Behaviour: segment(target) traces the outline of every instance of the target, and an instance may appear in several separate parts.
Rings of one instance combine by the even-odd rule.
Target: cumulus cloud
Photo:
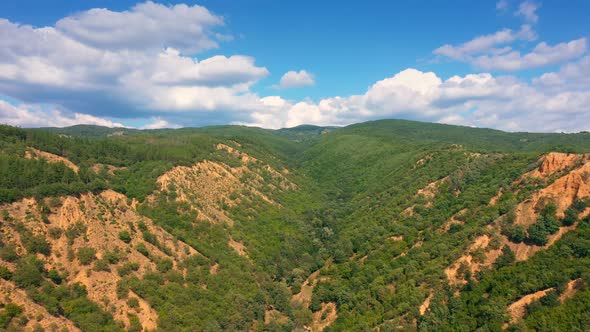
[[[217,35],[227,39],[226,35],[211,33],[212,28],[223,25],[223,18],[210,13],[205,7],[196,5],[192,6],[182,4],[167,6],[149,1],[137,5],[127,11],[117,12],[102,8],[91,9],[59,20],[55,25],[56,29],[69,37],[86,45],[102,49],[116,50],[131,49],[137,50],[158,49],[169,47],[181,50],[182,52],[191,53],[217,47]]]
[[[1,123],[10,125],[26,127],[62,127],[80,124],[90,124],[111,127],[123,127],[123,124],[86,114],[78,113],[69,114],[65,112],[55,109],[44,109],[39,106],[21,104],[16,106],[0,99],[0,119]]]
[[[538,19],[538,16],[536,12],[539,8],[540,6],[539,4],[532,1],[525,1],[520,4],[518,9],[514,14],[517,16],[523,17],[526,21],[533,23],[537,23]]]
[[[551,65],[564,62],[579,57],[585,53],[587,49],[587,38],[581,38],[565,43],[561,43],[551,46],[544,42],[539,43],[531,52],[523,55],[517,51],[512,51],[504,54],[490,55],[485,55],[474,58],[471,62],[478,68],[489,70],[494,70],[513,71]]]
[[[304,87],[307,86],[311,86],[315,84],[315,81],[313,75],[304,70],[297,71],[289,71],[282,76],[279,85],[276,87],[284,89]]]
[[[587,107],[590,103],[590,58],[586,56],[555,71],[541,75],[530,82],[511,76],[497,76],[486,72],[443,79],[435,73],[408,69],[374,83],[367,90],[356,95],[331,97],[318,100],[293,101],[277,96],[260,97],[252,87],[269,74],[267,68],[257,65],[254,58],[244,55],[218,55],[201,58],[192,53],[217,47],[218,43],[232,38],[216,28],[223,27],[223,18],[212,14],[205,7],[183,5],[167,6],[146,2],[121,13],[99,8],[67,17],[48,27],[33,27],[0,19],[0,94],[21,102],[16,104],[0,100],[0,122],[27,127],[62,126],[84,123],[111,126],[123,126],[118,121],[130,120],[149,123],[143,128],[160,128],[230,122],[273,128],[288,127],[306,123],[322,125],[345,125],[362,121],[391,117],[514,130],[550,131],[563,130],[572,131],[587,130],[590,117]],[[433,52],[439,56],[471,63],[477,68],[508,71],[551,65],[583,56],[587,48],[587,38],[552,45],[542,42],[523,54],[513,48],[515,43],[532,41],[537,37],[529,24],[514,30],[506,29],[457,45],[444,45]],[[278,86],[284,88],[314,85],[314,77],[302,70],[287,72]]]
[[[511,48],[509,47],[498,48],[497,46],[508,44],[518,40],[523,40],[530,41],[537,38],[535,33],[530,26],[525,24],[521,26],[520,30],[516,31],[509,29],[504,29],[492,34],[488,35],[479,36],[463,44],[456,46],[448,44],[441,46],[433,51],[434,55],[444,56],[455,60],[464,61],[471,61],[475,55],[486,53],[492,53],[501,54],[511,50]]]
[[[392,117],[482,127],[490,127],[513,131],[577,131],[590,129],[590,115],[587,111],[587,105],[590,101],[590,87],[580,91],[552,91],[523,81],[511,76],[494,76],[488,73],[454,76],[444,81],[433,72],[424,72],[414,69],[407,69],[397,74],[375,83],[362,95],[326,98],[317,102],[307,101],[298,102],[286,100],[278,96],[267,97],[263,99],[264,106],[252,113],[251,122],[240,122],[252,125],[275,128],[290,127],[306,123],[321,125],[342,125],[369,120]],[[554,75],[565,75],[566,69]]]
[[[125,12],[113,12],[104,9],[87,11],[59,20],[56,26],[37,28],[0,19],[0,93],[28,103],[46,103],[55,104],[70,110],[81,110],[95,116],[144,117],[167,112],[205,112],[242,110],[244,105],[252,104],[250,86],[268,74],[268,69],[255,65],[255,58],[241,55],[225,56],[219,55],[201,59],[182,53],[214,47],[211,27],[222,23],[220,18],[211,14],[204,7],[180,5],[169,7],[148,2]]]
[[[590,56],[587,55],[578,61],[566,64],[557,72],[551,72],[542,74],[540,77],[534,79],[533,82],[538,86],[547,89],[562,91],[567,91],[590,90]]]

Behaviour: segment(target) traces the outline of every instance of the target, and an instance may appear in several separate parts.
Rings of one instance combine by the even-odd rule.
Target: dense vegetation
[[[114,190],[138,201],[137,211],[203,255],[189,257],[175,267],[171,260],[159,260],[156,268],[140,277],[133,273],[140,267],[130,262],[118,267],[120,297],[127,298],[129,289],[147,301],[158,313],[158,326],[161,331],[277,330],[300,330],[312,324],[312,314],[329,302],[336,303],[338,317],[327,329],[337,331],[415,329],[433,331],[499,331],[508,321],[506,306],[525,295],[553,287],[555,292],[529,306],[522,321],[508,327],[515,330],[583,330],[590,325],[590,245],[590,221],[577,217],[589,203],[580,199],[567,210],[563,219],[557,218],[554,204],[545,204],[536,222],[527,228],[513,224],[514,207],[554,180],[520,183],[515,180],[537,166],[540,155],[550,151],[590,153],[590,134],[551,134],[507,133],[493,130],[391,120],[334,128],[304,126],[276,131],[236,126],[147,131],[110,129],[90,126],[36,130],[0,126],[0,203],[8,204],[26,197],[42,198]],[[265,175],[263,163],[277,170],[288,169],[287,179],[296,185],[297,190],[274,190],[282,185],[270,175],[261,177],[264,185],[259,191],[277,204],[242,192],[234,194],[249,197],[233,205],[219,203],[234,225],[201,220],[189,202],[177,201],[174,188],[159,192],[155,179],[174,167],[209,160],[240,168],[244,163],[238,158],[215,148],[218,142],[235,147],[260,161],[251,165]],[[0,265],[0,277],[17,285],[52,315],[66,317],[86,331],[122,329],[109,312],[88,299],[85,288],[43,265],[43,257],[51,254],[49,243],[5,215],[19,234],[27,253],[18,252],[8,241],[0,241],[0,259],[16,267],[12,270]],[[510,249],[494,243],[503,252],[492,268],[475,274],[461,271],[467,282],[459,291],[450,286],[444,271],[464,253],[475,238],[488,233],[490,225],[499,220],[510,242],[542,246],[562,226],[579,225],[554,245],[519,263]],[[73,259],[98,271],[107,269],[118,257],[99,258],[90,246],[71,254]],[[5,301],[0,309],[0,327],[15,329],[23,325],[21,307]],[[314,288],[309,308],[292,300],[310,274],[320,269],[322,278]],[[80,168],[76,173],[64,164],[24,158],[27,147],[66,157]],[[145,243],[135,246],[145,257],[151,254],[147,244],[168,251],[147,228],[138,229]],[[569,280],[582,279],[578,293],[562,303],[556,299]],[[227,245],[231,239],[244,244],[249,255],[243,257]],[[286,319],[264,323],[267,311],[278,310]],[[431,197],[415,194],[435,181],[439,186]],[[126,230],[116,234],[126,244],[132,245],[132,234]],[[419,307],[433,293],[430,310],[421,315]],[[495,205],[488,204],[501,188],[504,193]],[[83,232],[73,227],[66,236],[74,237]],[[215,263],[223,267],[214,275],[210,269]],[[460,218],[460,223],[445,225],[453,217]],[[127,300],[135,307],[137,299],[132,297]]]

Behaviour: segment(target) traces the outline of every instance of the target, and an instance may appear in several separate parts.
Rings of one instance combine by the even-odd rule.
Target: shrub
[[[13,275],[12,279],[15,283],[21,287],[39,286],[43,278],[43,267],[44,263],[41,261],[36,259],[36,257],[31,255],[24,258],[19,261],[18,266]]]
[[[12,273],[8,268],[4,266],[0,266],[0,278],[6,280],[11,280],[12,278]]]
[[[157,264],[157,269],[158,271],[163,273],[168,271],[173,267],[173,263],[172,260],[165,258],[166,259],[161,259]]]
[[[0,248],[0,257],[1,259],[9,262],[13,262],[17,261],[19,257],[17,253],[16,254],[16,249],[14,245],[10,244],[6,245],[3,246],[5,247]]]
[[[119,234],[119,239],[124,242],[126,243],[130,243],[132,239],[130,234],[129,232],[125,230],[126,231],[121,231]]]
[[[77,257],[78,259],[82,265],[87,265],[89,264],[96,259],[95,254],[96,256],[96,251],[94,248],[88,247],[83,247],[79,249],[78,248]]]
[[[121,277],[125,276],[129,274],[133,271],[137,271],[139,268],[139,264],[135,262],[128,262],[117,269],[118,273]]]
[[[136,249],[138,251],[142,254],[147,257],[149,257],[149,252],[147,248],[144,243],[140,243],[135,246]]]
[[[516,225],[509,231],[508,236],[509,240],[514,243],[520,243],[526,239],[526,234],[523,226],[521,225]]]
[[[48,278],[52,280],[55,284],[61,284],[62,281],[62,277],[57,270],[53,269],[47,272],[49,273],[47,274]]]
[[[544,246],[548,241],[547,237],[548,233],[543,224],[540,223],[536,223],[530,226],[529,227],[527,233],[528,233],[527,242],[540,246]]]
[[[128,306],[132,308],[138,308],[139,306],[139,302],[138,298],[134,297],[130,297],[127,302]]]
[[[24,242],[25,247],[29,253],[35,254],[36,253],[40,253],[46,256],[50,255],[51,249],[49,244],[43,236],[39,235],[35,236],[31,236],[22,242]]]

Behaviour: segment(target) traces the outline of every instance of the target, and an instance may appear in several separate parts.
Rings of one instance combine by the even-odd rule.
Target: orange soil
[[[36,303],[28,297],[25,291],[16,287],[12,282],[0,279],[0,297],[6,302],[12,302],[22,307],[23,309],[23,313],[30,319],[25,326],[25,330],[32,331],[37,324],[47,331],[53,330],[53,327],[60,328],[70,331],[81,331],[71,321],[61,316],[53,316],[42,306]]]
[[[50,163],[62,163],[71,169],[76,173],[78,173],[79,167],[72,162],[66,158],[30,147],[27,147],[25,153],[25,158],[30,159],[44,159]]]
[[[218,144],[216,149],[226,151],[241,162],[241,166],[232,167],[223,163],[208,161],[198,162],[191,167],[177,166],[159,177],[157,181],[162,192],[175,191],[177,195],[176,200],[191,203],[192,207],[198,214],[197,219],[206,220],[213,223],[224,222],[231,226],[233,222],[225,211],[226,207],[231,207],[243,201],[251,201],[256,197],[270,204],[280,205],[267,195],[270,192],[284,190],[294,190],[298,188],[284,176],[285,170],[279,172],[257,160],[257,159],[226,145]],[[263,178],[263,174],[270,174],[272,184]]]
[[[510,305],[507,311],[510,316],[510,323],[512,324],[516,323],[521,320],[524,316],[526,312],[526,306],[530,304],[534,301],[539,299],[545,296],[547,292],[548,292],[554,288],[551,288],[543,290],[530,294],[526,295]]]
[[[311,331],[315,332],[319,332],[323,331],[326,327],[330,326],[337,318],[337,311],[336,304],[332,302],[327,303],[321,303],[321,309],[317,312],[313,313],[313,321]],[[325,317],[323,320],[322,317],[325,313]]]
[[[431,301],[434,295],[434,292],[431,290],[430,294],[428,296],[425,300],[420,306],[419,308],[419,312],[421,316],[424,315],[429,308]]]
[[[25,199],[18,202],[2,206],[14,220],[21,221],[31,232],[45,236],[52,248],[51,256],[45,258],[47,269],[55,269],[68,275],[66,283],[80,282],[86,286],[89,298],[96,302],[127,326],[129,322],[127,313],[137,314],[144,328],[152,329],[156,328],[157,316],[156,312],[150,309],[148,304],[140,299],[140,311],[129,307],[126,300],[117,298],[116,285],[121,278],[116,269],[128,262],[139,263],[139,271],[131,272],[140,276],[146,271],[155,269],[155,261],[165,257],[171,259],[175,267],[182,260],[192,255],[200,255],[197,251],[183,242],[175,240],[173,236],[154,224],[151,220],[137,214],[124,195],[109,190],[99,194],[82,194],[79,198],[70,196],[60,199],[58,206],[51,207],[47,222],[42,222],[37,202],[33,199]],[[105,253],[119,250],[124,258],[118,263],[109,266],[110,271],[95,271],[92,264],[83,266],[75,256],[70,260],[69,256],[82,247],[90,247],[96,250],[96,259],[104,257]],[[55,240],[49,234],[49,229],[59,229],[63,232],[77,223],[86,225],[86,232],[74,239],[72,244],[64,234]],[[168,248],[171,256],[152,244],[144,242],[139,223],[144,224],[162,246]],[[11,223],[2,222],[0,228],[3,234],[13,234],[5,239],[16,245],[21,251],[25,250],[18,236],[12,230]],[[150,253],[150,258],[146,257],[134,248],[138,243],[144,243]],[[132,241],[128,244],[118,238],[121,231],[128,231]],[[46,200],[46,205],[56,204]]]

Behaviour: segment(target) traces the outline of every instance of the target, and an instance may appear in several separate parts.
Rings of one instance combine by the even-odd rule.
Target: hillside
[[[83,126],[34,130],[0,126],[0,324],[4,330],[55,331],[374,331],[418,330],[423,331],[586,330],[590,315],[590,135],[518,133],[398,120],[379,120],[340,128],[307,126],[277,130],[231,126],[142,131]]]

